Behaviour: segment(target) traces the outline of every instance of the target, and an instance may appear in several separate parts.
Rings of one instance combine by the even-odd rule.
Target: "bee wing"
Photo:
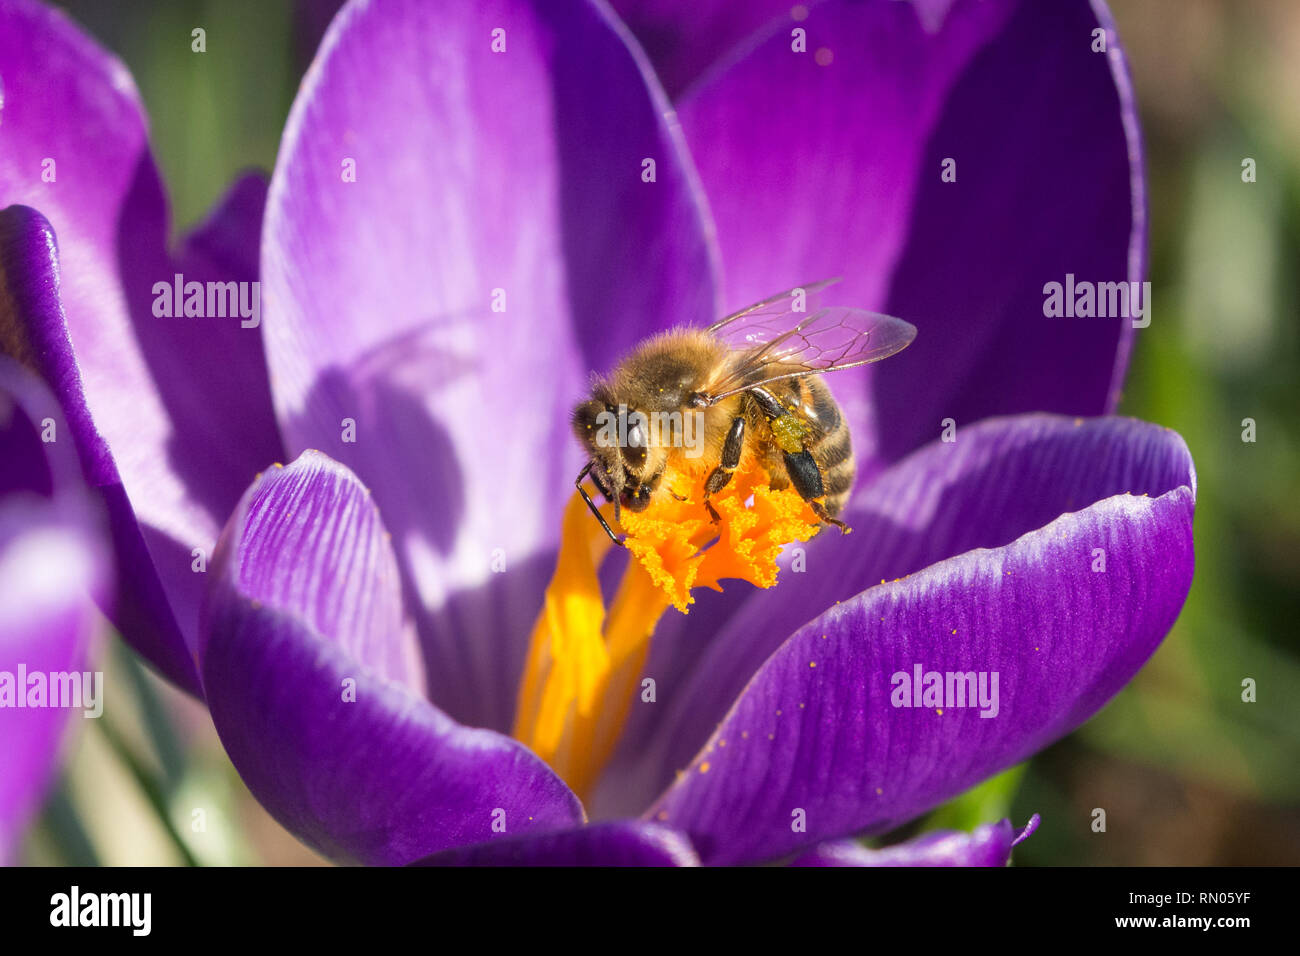
[[[707,331],[729,343],[735,348],[749,348],[759,343],[769,341],[773,334],[772,327],[776,326],[777,332],[789,326],[779,320],[789,315],[806,316],[806,311],[794,313],[791,307],[792,301],[801,294],[805,296],[813,295],[842,280],[837,277],[797,287],[771,296],[727,316],[710,326]]]
[[[729,363],[720,377],[706,388],[710,405],[730,396],[778,380],[828,372],[872,363],[896,354],[912,342],[916,335],[915,326],[897,318],[847,307],[829,307],[810,314],[790,313],[768,319],[760,344],[741,350],[734,362]],[[790,325],[791,317],[798,317],[796,324]]]

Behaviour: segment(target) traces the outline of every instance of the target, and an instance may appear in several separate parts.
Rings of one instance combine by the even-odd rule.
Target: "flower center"
[[[657,622],[670,605],[687,614],[695,587],[706,586],[721,591],[721,579],[742,579],[765,589],[776,584],[778,554],[788,542],[808,540],[818,529],[818,519],[806,502],[791,488],[772,490],[766,470],[746,457],[725,489],[708,499],[719,518],[716,523],[704,503],[703,490],[709,468],[696,462],[663,477],[667,490],[641,514],[623,510],[621,523],[631,557],[608,610],[602,596],[597,572],[612,544],[577,493],[565,509],[559,559],[531,635],[530,648],[519,689],[513,735],[545,760],[585,799],[614,749],[635,698],[640,696],[642,673]],[[601,509],[612,522],[612,506]]]

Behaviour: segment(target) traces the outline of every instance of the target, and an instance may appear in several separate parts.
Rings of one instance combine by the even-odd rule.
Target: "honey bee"
[[[616,522],[624,509],[643,512],[659,493],[671,493],[661,480],[686,457],[704,457],[713,466],[704,482],[704,503],[715,523],[721,519],[707,499],[725,488],[747,451],[767,470],[773,489],[794,487],[823,523],[850,530],[837,516],[843,512],[856,474],[849,429],[821,374],[882,360],[902,350],[915,338],[916,328],[900,319],[841,306],[798,312],[793,306],[837,280],[830,280],[770,296],[703,329],[677,328],[641,342],[607,376],[595,379],[589,398],[578,405],[572,416],[573,429],[590,456],[574,484],[612,541],[623,545],[582,485],[587,475],[614,508]]]

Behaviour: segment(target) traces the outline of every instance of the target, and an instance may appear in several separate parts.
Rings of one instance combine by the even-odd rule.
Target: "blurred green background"
[[[1198,469],[1197,572],[1185,609],[1169,638],[1128,688],[1084,728],[1030,761],[965,795],[908,830],[975,825],[1009,813],[1017,824],[1040,811],[1043,826],[1016,854],[1016,864],[1300,864],[1300,328],[1296,265],[1300,260],[1300,8],[1295,0],[1112,0],[1142,110],[1151,216],[1152,325],[1139,332],[1121,412],[1175,428],[1188,441]],[[307,863],[320,861],[265,815],[227,761],[202,707],[156,680],[117,642],[102,654],[110,696],[135,702],[72,736],[60,781],[24,850],[30,863]],[[249,167],[272,168],[282,126],[306,61],[294,5],[286,0],[171,0],[167,2],[77,0],[60,4],[127,63],[143,94],[178,233],[198,222],[237,173]],[[189,46],[194,27],[207,30],[207,53],[198,61]],[[1107,833],[1092,832],[1093,808],[1107,810]],[[1242,679],[1257,681],[1257,702],[1242,702]],[[1257,182],[1242,183],[1241,163],[1256,160]],[[1245,418],[1256,421],[1257,441],[1241,441]],[[204,829],[195,830],[194,808],[204,809]]]

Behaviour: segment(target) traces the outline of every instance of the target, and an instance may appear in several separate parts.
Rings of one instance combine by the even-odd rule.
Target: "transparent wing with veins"
[[[716,323],[709,330],[736,350],[736,356],[706,388],[710,405],[739,392],[777,381],[812,374],[819,374],[876,362],[893,355],[905,348],[915,338],[916,330],[911,324],[893,317],[846,307],[825,307],[810,313],[791,311],[789,294],[765,301]],[[822,283],[807,289],[811,292],[830,283]]]
[[[780,320],[790,315],[807,316],[805,299],[842,280],[838,277],[800,286],[773,295],[727,316],[710,326],[707,331],[733,344],[736,349],[768,341],[771,334],[771,326],[774,322],[782,328],[788,328],[788,323],[782,325]],[[793,309],[793,302],[802,297],[805,308],[797,313]]]

